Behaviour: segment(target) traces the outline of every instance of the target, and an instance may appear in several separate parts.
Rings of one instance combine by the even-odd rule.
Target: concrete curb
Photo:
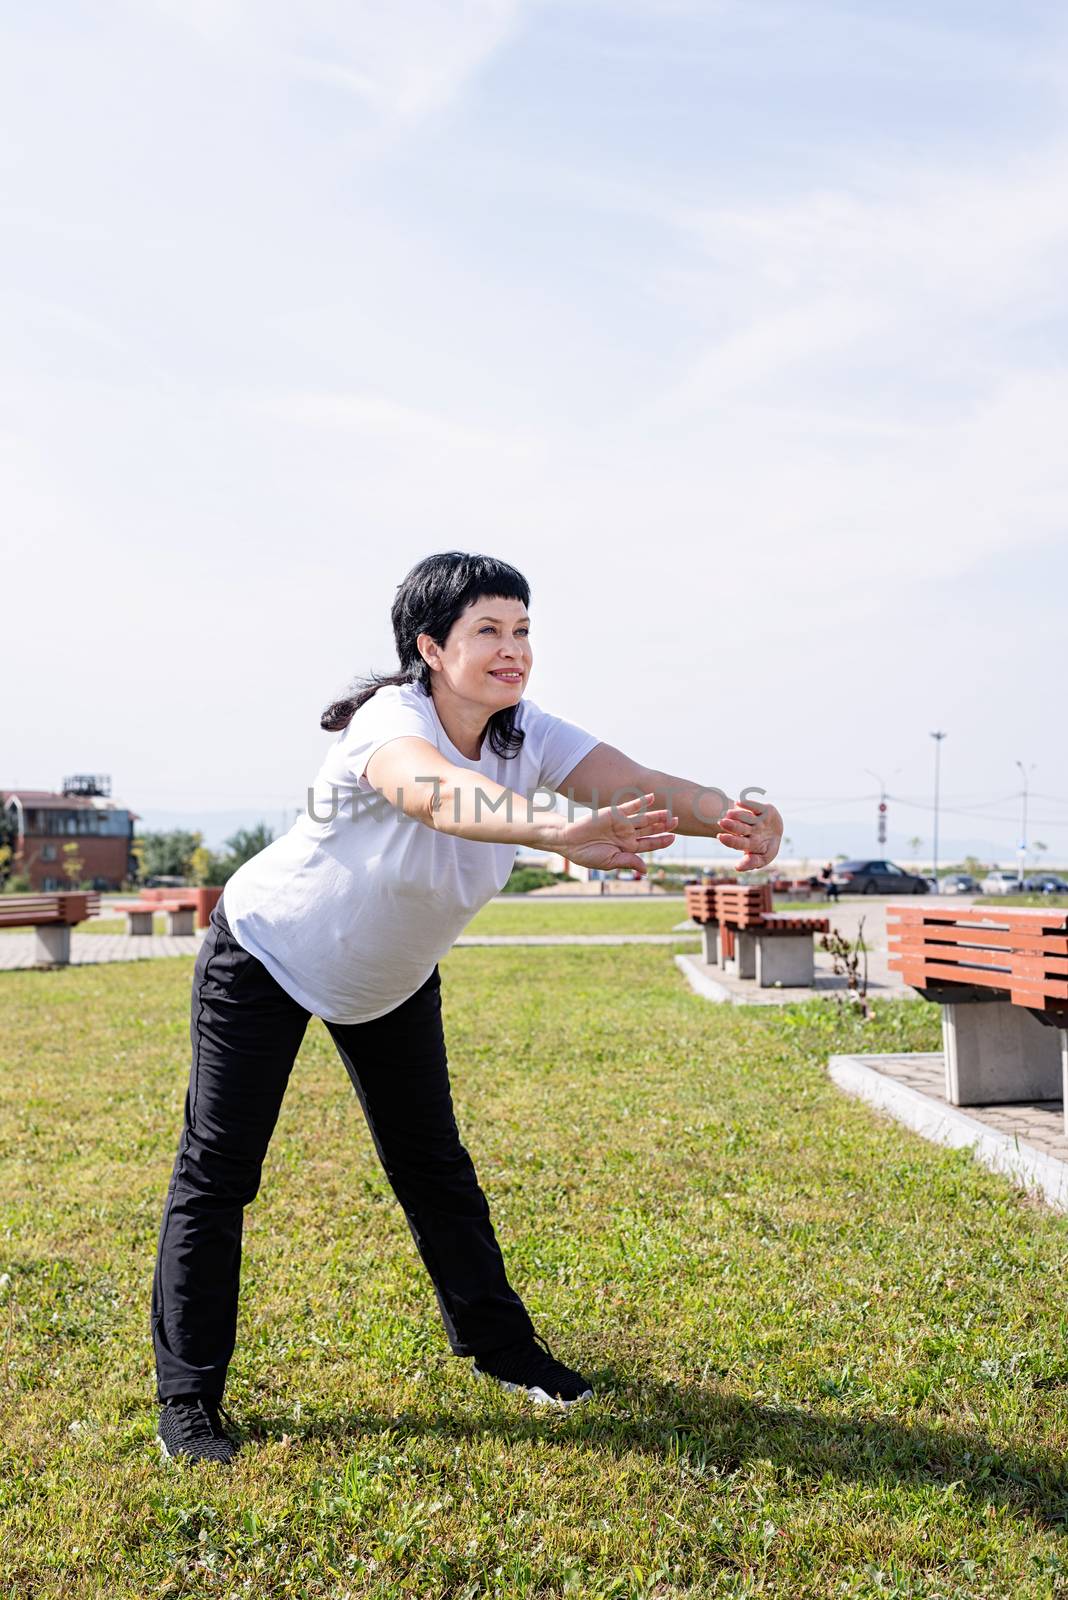
[[[931,1141],[953,1148],[971,1148],[974,1156],[988,1168],[1041,1195],[1048,1204],[1059,1211],[1068,1211],[1068,1164],[985,1125],[958,1108],[947,1105],[893,1079],[878,1070],[879,1061],[898,1057],[873,1054],[869,1055],[834,1055],[827,1064],[830,1077],[844,1093],[861,1099]]]
[[[693,990],[702,997],[715,1002],[731,1004],[737,1003],[736,999],[728,989],[696,969],[690,958],[681,953],[674,956],[674,963],[682,973]]]

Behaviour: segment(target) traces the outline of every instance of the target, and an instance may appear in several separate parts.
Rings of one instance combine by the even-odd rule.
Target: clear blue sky
[[[393,666],[388,607],[406,568],[431,549],[486,549],[519,565],[533,585],[534,699],[649,762],[730,790],[761,784],[792,819],[867,819],[872,768],[920,808],[930,800],[933,727],[945,728],[944,789],[964,833],[1016,846],[1017,757],[1035,765],[1032,832],[1068,858],[1068,752],[1063,738],[1068,499],[1068,18],[1057,4],[768,4],[761,0],[392,1],[390,6],[229,0],[43,4],[8,9],[0,55],[0,489],[5,530],[5,681],[32,687],[5,697],[0,783],[51,787],[68,771],[105,770],[135,810],[299,805],[324,749],[319,709],[354,673]],[[897,807],[895,834],[929,836],[929,814]]]

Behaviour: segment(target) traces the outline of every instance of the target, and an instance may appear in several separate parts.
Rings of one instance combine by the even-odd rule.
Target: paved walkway
[[[197,954],[203,933],[192,936],[144,935],[81,935],[74,933],[71,938],[71,965],[83,965]],[[456,946],[567,946],[676,945],[687,940],[684,932],[657,934],[539,934],[504,936],[477,935],[462,936],[454,942]],[[0,970],[31,969],[36,966],[33,935],[10,934],[0,940]],[[700,936],[694,931],[691,936],[695,940]]]
[[[119,934],[77,934],[71,934],[71,965],[84,965],[186,955],[193,958],[198,952],[203,933],[187,936],[153,935],[131,936]],[[37,965],[34,934],[6,934],[0,941],[0,970],[33,968]]]
[[[702,954],[678,953],[675,958],[676,964],[696,992],[711,1000],[736,1004],[777,1005],[800,1002],[821,996],[846,995],[846,978],[834,975],[830,956],[817,949],[815,953],[815,982],[813,987],[790,987],[758,988],[754,979],[741,979],[725,973],[718,967],[705,962]],[[913,996],[915,992],[901,983],[897,975],[888,970],[885,951],[868,952],[868,995],[872,998]]]
[[[1025,1102],[958,1109],[987,1126],[1064,1161],[1068,1161],[1068,1138],[1064,1131],[1063,1104],[1057,1101]],[[943,1107],[950,1105],[945,1096],[945,1066],[943,1052],[879,1055],[867,1058],[880,1073],[929,1097]]]

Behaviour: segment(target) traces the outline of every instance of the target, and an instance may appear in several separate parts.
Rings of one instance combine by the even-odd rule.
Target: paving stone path
[[[196,956],[203,933],[192,936],[146,935],[81,935],[74,933],[71,938],[71,966],[185,955],[191,958]],[[669,933],[665,934],[522,935],[510,936],[471,935],[459,937],[456,946],[530,946],[619,945],[634,944],[674,945],[687,938],[686,934]],[[0,970],[31,969],[37,965],[33,934],[12,934],[0,939]]]
[[[203,935],[184,936],[154,935],[131,936],[119,934],[75,934],[71,935],[71,965],[83,965],[185,955],[195,957]],[[0,970],[32,968],[37,965],[34,934],[6,934],[0,941]]]
[[[969,1117],[1062,1161],[1068,1161],[1068,1138],[1064,1132],[1063,1101],[1056,1100],[1040,1102],[1033,1101],[958,1108]],[[945,1064],[942,1052],[889,1054],[869,1059],[879,1072],[927,1096],[942,1106],[949,1106],[945,1092]]]

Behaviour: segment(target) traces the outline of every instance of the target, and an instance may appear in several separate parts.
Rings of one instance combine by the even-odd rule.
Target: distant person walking
[[[839,901],[839,887],[834,878],[834,870],[833,863],[827,862],[819,875],[824,887],[826,900]]]
[[[486,1200],[455,1121],[447,1065],[438,963],[476,912],[505,886],[521,845],[547,850],[594,869],[646,871],[642,855],[671,844],[677,829],[744,851],[739,870],[767,865],[778,850],[783,825],[775,807],[723,805],[710,821],[709,788],[650,768],[525,698],[532,668],[528,584],[512,566],[485,556],[446,551],[420,560],[397,589],[391,612],[400,670],[363,680],[322,715],[321,726],[335,734],[309,796],[308,811],[228,880],[195,963],[191,1002],[192,1059],[182,1130],[160,1226],[151,1308],[161,1451],[167,1456],[230,1461],[238,1447],[220,1403],[236,1338],[243,1213],[258,1193],[263,1163],[307,1024],[314,1014],[324,1021],[359,1099],[373,1142],[433,1286],[451,1351],[474,1360],[474,1371],[540,1402],[568,1406],[592,1396],[590,1380],[554,1358],[508,1279]],[[533,801],[537,790],[563,790],[592,813],[574,821]]]

